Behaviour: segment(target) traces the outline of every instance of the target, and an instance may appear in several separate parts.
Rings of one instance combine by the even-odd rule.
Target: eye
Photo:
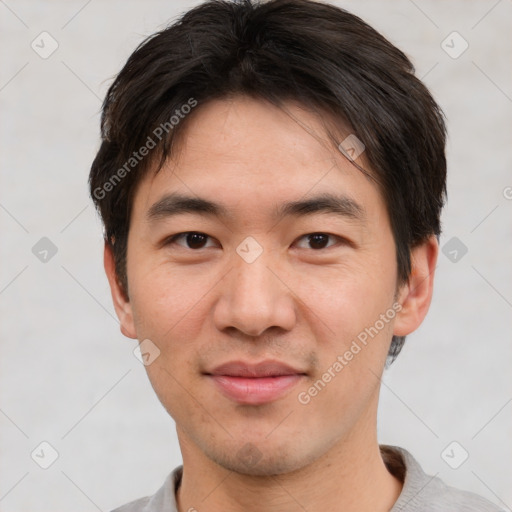
[[[207,241],[210,237],[204,233],[198,232],[185,232],[183,233],[179,233],[169,238],[165,243],[166,246],[176,244],[182,247],[196,250],[205,248]],[[184,239],[184,244],[178,242]]]
[[[299,240],[306,240],[306,242],[311,247],[300,247],[303,248],[310,248],[316,250],[324,249],[336,244],[334,243],[329,245],[329,238],[341,240],[340,238],[330,234],[324,233],[313,233],[302,236]]]

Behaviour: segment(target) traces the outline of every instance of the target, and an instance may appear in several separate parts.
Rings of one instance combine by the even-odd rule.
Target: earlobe
[[[120,322],[120,327],[122,334],[133,339],[137,339],[136,332],[133,319],[133,315],[131,305],[124,292],[118,280],[115,268],[115,264],[113,252],[111,246],[105,241],[104,252],[104,267],[109,283],[113,302],[116,313]]]
[[[427,314],[432,299],[434,278],[439,248],[437,240],[435,236],[431,236],[428,240],[416,247],[411,252],[412,269],[407,283],[403,285],[399,291],[398,301],[402,308],[396,317],[393,334],[397,336],[405,336],[411,333],[419,327]]]

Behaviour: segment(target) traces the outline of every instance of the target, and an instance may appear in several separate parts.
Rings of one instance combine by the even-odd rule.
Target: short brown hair
[[[329,113],[363,142],[373,178],[377,181],[386,204],[396,246],[398,277],[399,283],[406,282],[411,271],[410,250],[434,234],[439,237],[441,211],[446,195],[445,123],[442,112],[425,86],[414,75],[413,65],[403,53],[360,18],[334,6],[311,0],[272,0],[265,2],[209,0],[186,12],[178,21],[143,41],[133,53],[109,89],[103,105],[101,146],[92,165],[89,179],[91,196],[103,220],[105,240],[112,246],[118,280],[127,297],[126,252],[132,202],[138,182],[154,162],[159,161],[157,171],[172,152],[188,118],[183,115],[185,105],[198,109],[209,100],[242,94],[269,101],[278,106],[287,100],[295,100],[308,107]],[[394,336],[389,353],[391,361],[399,354],[405,338]],[[155,146],[149,158],[135,158],[134,153],[149,143],[151,137]],[[163,127],[159,138],[151,136],[158,127]],[[178,123],[170,122],[173,116],[181,117]]]

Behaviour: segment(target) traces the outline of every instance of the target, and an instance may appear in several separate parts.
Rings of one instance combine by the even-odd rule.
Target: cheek
[[[297,280],[300,297],[304,297],[305,311],[310,310],[311,324],[325,328],[325,332],[337,340],[347,341],[358,334],[363,329],[371,325],[390,307],[394,292],[393,276],[387,271],[378,271],[362,264],[342,269],[336,268],[313,271]],[[313,313],[317,315],[317,320],[313,323]]]
[[[319,387],[326,383],[327,392],[321,392],[322,397],[317,403],[331,407],[338,406],[346,400],[347,404],[351,403],[350,397],[368,395],[373,392],[385,362],[391,340],[396,312],[393,308],[393,298],[395,290],[395,271],[392,265],[388,267],[376,260],[372,266],[367,259],[364,264],[354,265],[349,269],[338,269],[321,277],[323,285],[319,286],[318,276],[310,275],[302,281],[302,294],[307,297],[311,312],[305,307],[304,316],[308,315],[306,321],[313,329],[313,336],[316,340],[318,353],[320,358],[316,379],[320,379]],[[338,371],[333,367],[337,361],[336,369],[343,368]]]
[[[388,351],[391,335],[392,321],[383,324],[380,330],[375,327],[376,319],[366,322],[348,315],[349,326],[343,325],[340,319],[339,329],[343,334],[331,337],[328,348],[324,340],[324,349],[317,368],[317,372],[299,392],[296,398],[302,406],[307,417],[320,423],[315,428],[346,432],[354,426],[353,421],[369,410],[370,404],[377,401],[379,388],[379,381]],[[357,322],[362,328],[354,328]]]
[[[321,377],[312,383],[309,388],[305,389],[301,397],[302,403],[309,401],[306,405],[301,405],[303,412],[302,416],[305,421],[316,423],[310,426],[312,431],[323,432],[336,432],[340,435],[351,431],[359,418],[371,409],[370,404],[378,398],[378,378],[368,370],[368,365],[361,365],[354,361],[337,374],[323,387]]]
[[[159,339],[166,339],[175,335],[182,336],[182,330],[201,325],[196,321],[198,313],[201,308],[201,299],[215,283],[215,276],[205,274],[199,269],[188,269],[178,268],[166,262],[137,260],[135,257],[128,273],[131,305],[139,339],[143,336],[151,334]]]
[[[150,365],[146,367],[148,377],[153,389],[159,400],[164,408],[173,419],[181,424],[186,424],[193,419],[199,424],[205,421],[201,416],[205,411],[197,404],[206,403],[194,393],[195,400],[191,400],[191,394],[186,390],[195,390],[197,385],[190,376],[191,374],[184,373],[186,370],[182,364],[175,367],[167,361],[161,360],[166,356],[162,355]]]

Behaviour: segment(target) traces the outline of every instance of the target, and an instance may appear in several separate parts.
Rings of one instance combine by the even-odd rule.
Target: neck
[[[311,512],[337,511],[350,512],[382,512],[390,510],[398,498],[402,489],[402,483],[389,472],[382,458],[376,435],[376,424],[366,422],[362,429],[354,429],[348,438],[340,441],[325,454],[299,469],[288,473],[269,476],[246,475],[227,470],[205,456],[183,433],[178,430],[183,457],[183,478],[176,497],[179,511],[237,512],[241,511],[256,512],[271,510],[278,512],[290,512],[302,509]]]

